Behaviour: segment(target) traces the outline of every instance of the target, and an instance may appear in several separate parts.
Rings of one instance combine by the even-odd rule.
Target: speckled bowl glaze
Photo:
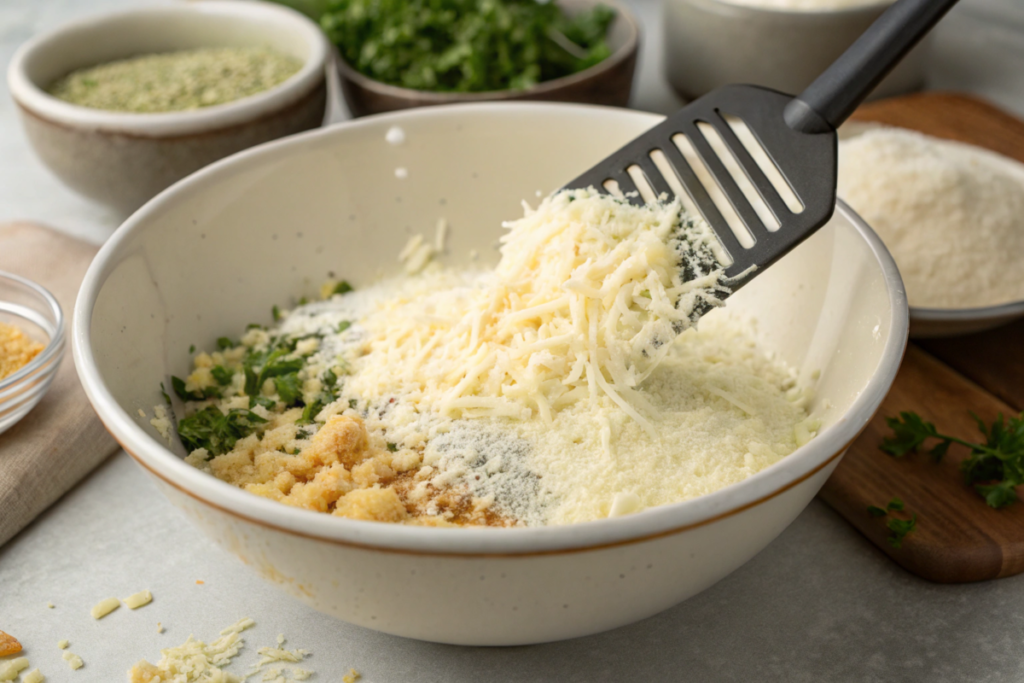
[[[580,12],[601,3],[617,10],[617,16],[609,28],[607,41],[612,54],[601,62],[579,73],[540,83],[530,89],[472,93],[444,93],[416,90],[387,84],[363,75],[350,65],[335,51],[340,86],[350,112],[357,117],[423,106],[490,101],[548,101],[606,105],[625,107],[629,103],[640,40],[639,24],[629,8],[616,0],[559,0],[568,13]]]
[[[754,84],[789,93],[799,93],[849,47],[891,3],[883,1],[840,10],[788,11],[734,4],[724,0],[665,0],[663,24],[666,78],[682,96],[692,99],[718,87],[732,83]],[[875,90],[872,97],[889,96],[917,89],[923,86],[929,38],[925,37]]]
[[[216,1],[173,4],[108,13],[72,22],[28,41],[15,53],[8,70],[8,87],[19,109],[24,129],[37,154],[50,170],[72,189],[127,214],[166,187],[207,164],[251,146],[322,125],[326,109],[326,68],[331,48],[316,25],[296,11],[262,2]],[[73,105],[50,96],[45,90],[54,80],[76,69],[142,54],[221,46],[267,46],[302,59],[303,68],[283,83],[271,89],[243,99],[198,110],[150,114],[112,112]]]
[[[188,518],[267,579],[316,608],[358,625],[417,639],[472,645],[520,645],[581,636],[634,622],[672,606],[724,578],[771,542],[807,505],[871,417],[894,379],[907,339],[907,306],[900,277],[887,251],[869,228],[841,204],[831,223],[729,300],[728,308],[756,318],[762,343],[814,383],[823,430],[805,446],[745,481],[699,498],[620,517],[561,527],[444,529],[355,521],[282,505],[230,486],[184,463],[182,445],[166,443],[137,411],[162,403],[158,385],[189,367],[188,345],[212,349],[218,336],[235,333],[251,321],[269,321],[271,304],[314,292],[330,271],[359,285],[398,271],[396,254],[412,232],[431,232],[439,216],[449,220],[449,243],[442,262],[451,265],[494,263],[501,221],[522,215],[520,200],[550,191],[662,119],[658,116],[623,109],[535,103],[493,103],[426,108],[371,117],[261,146],[212,165],[163,192],[124,223],[100,251],[85,278],[75,309],[73,339],[77,369],[90,399],[107,427]],[[384,136],[395,125],[405,132],[404,144],[389,144]]]

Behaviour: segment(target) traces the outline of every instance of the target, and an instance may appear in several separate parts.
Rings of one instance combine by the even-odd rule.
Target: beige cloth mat
[[[66,319],[65,329],[68,339],[62,363],[48,392],[36,407],[18,423],[0,436],[0,546],[6,542],[117,449],[117,445],[98,419],[81,386],[73,362],[70,341],[70,321],[76,296],[86,270],[98,248],[43,227],[29,224],[0,225],[0,269],[26,277],[44,286],[58,299]]]

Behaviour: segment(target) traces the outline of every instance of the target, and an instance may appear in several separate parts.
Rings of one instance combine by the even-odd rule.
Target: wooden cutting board
[[[1024,411],[1024,321],[991,331],[962,337],[911,343],[891,391],[864,433],[855,441],[819,495],[887,555],[912,573],[937,582],[970,582],[1024,573],[1024,486],[1017,489],[1021,500],[1000,510],[991,509],[963,480],[957,465],[969,454],[966,448],[953,446],[941,464],[933,463],[925,452],[896,459],[878,450],[884,436],[890,433],[884,419],[910,409],[935,424],[941,432],[975,442],[980,436],[970,411],[989,421],[1001,413],[1008,416]],[[914,129],[930,135],[978,145],[1024,162],[1024,122],[988,104],[968,96],[951,93],[924,93],[873,102],[858,109],[854,119]],[[884,519],[873,517],[867,511],[869,505],[884,507],[893,496],[904,500],[907,511],[917,514],[917,527],[897,549],[890,546]]]

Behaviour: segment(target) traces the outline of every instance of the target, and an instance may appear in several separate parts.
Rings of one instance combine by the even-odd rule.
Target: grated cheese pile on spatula
[[[653,409],[636,389],[667,355],[671,341],[692,324],[695,314],[720,303],[722,271],[709,255],[714,236],[704,222],[682,221],[678,202],[640,208],[592,191],[577,190],[555,193],[534,210],[527,206],[524,218],[504,225],[511,230],[503,237],[500,264],[481,284],[398,298],[363,322],[370,335],[347,390],[370,400],[396,395],[426,411],[434,410],[448,417],[507,417],[525,420],[537,413],[548,424],[556,412],[583,400],[592,402],[604,394],[646,429]],[[683,282],[683,267],[694,276]]]

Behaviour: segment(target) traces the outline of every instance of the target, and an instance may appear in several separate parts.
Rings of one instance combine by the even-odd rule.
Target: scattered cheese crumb
[[[448,232],[448,222],[444,217],[438,219],[436,226],[434,249],[436,253],[442,253],[444,250]]]
[[[292,669],[292,676],[293,680],[300,681],[306,680],[312,676],[314,672],[309,670],[300,668]]]
[[[406,140],[406,136],[403,129],[394,125],[388,129],[385,136],[385,140],[390,144],[395,146],[403,144]]]
[[[220,632],[220,636],[209,644],[196,640],[191,635],[183,645],[161,650],[162,658],[156,665],[142,659],[128,673],[129,683],[240,683],[243,679],[222,670],[238,653],[245,643],[240,633],[256,624],[251,618],[244,618]]]
[[[96,604],[91,610],[91,616],[95,619],[100,619],[117,609],[120,605],[120,600],[112,597],[103,600]]]
[[[16,638],[4,632],[0,631],[0,657],[16,654],[22,651],[22,646]]]
[[[146,414],[144,410],[140,408],[137,411],[140,417],[145,418],[146,416]]]
[[[58,641],[58,648],[63,650],[68,648],[69,646],[69,641],[65,639]]]
[[[124,599],[123,602],[131,609],[135,609],[148,604],[152,601],[152,593],[148,590],[143,590]]]
[[[23,675],[21,679],[22,683],[42,683],[45,681],[45,677],[41,673],[37,667],[30,672]]]
[[[150,425],[154,427],[167,442],[171,444],[171,433],[170,431],[172,424],[167,414],[164,406],[157,404],[154,408],[155,417],[150,420]]]
[[[21,657],[9,661],[4,664],[0,664],[0,681],[13,681],[16,677],[18,673],[29,666],[29,662],[27,658]]]
[[[47,603],[47,607],[50,609],[56,608],[55,607],[54,603],[52,603],[52,601]]]
[[[69,651],[65,651],[62,656],[62,657],[68,664],[72,670],[78,670],[84,666],[84,662],[81,657]]]
[[[608,517],[616,517],[626,515],[636,511],[641,507],[641,499],[636,493],[630,492],[621,492],[614,495]]]
[[[397,167],[394,172],[396,178],[400,179],[404,179],[408,177],[408,170],[403,167]]]
[[[283,634],[279,634],[277,638],[277,642],[279,646],[283,645],[285,642],[285,638]]]
[[[343,683],[354,683],[361,678],[361,674],[354,669],[350,669],[350,672],[342,678]]]

